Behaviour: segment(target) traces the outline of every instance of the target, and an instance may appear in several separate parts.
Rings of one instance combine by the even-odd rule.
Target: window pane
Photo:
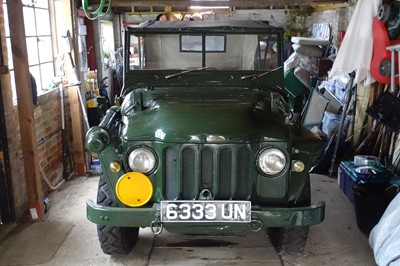
[[[25,6],[34,6],[34,3],[33,5],[34,1],[30,0],[22,0],[22,4]]]
[[[29,71],[33,76],[35,80],[37,88],[37,91],[38,95],[42,94],[41,80],[40,71],[40,70],[39,66],[34,66],[29,68]]]
[[[22,0],[26,41],[28,56],[29,71],[33,76],[37,85],[37,89],[38,95],[43,94],[44,91],[52,88],[52,82],[54,75],[54,58],[51,35],[49,4],[49,0]],[[10,41],[9,37],[7,40],[7,44],[9,60],[8,64],[10,69],[13,70],[12,55]],[[7,18],[7,1],[3,0],[4,17]],[[14,72],[10,71],[12,82],[12,86],[15,87],[14,76]],[[7,36],[9,35],[8,21],[6,21],[5,25]],[[13,87],[13,99],[16,99],[15,89]]]
[[[201,52],[202,50],[202,36],[186,35],[182,35],[181,38],[181,51],[184,52],[188,51],[189,52]]]
[[[9,27],[8,16],[8,12],[7,5],[5,4],[3,4],[4,21],[5,25],[5,35],[6,37],[10,36]]]
[[[26,40],[28,55],[28,61],[30,66],[33,65],[34,65],[39,63],[38,52],[37,41],[37,37],[27,37]]]
[[[38,35],[49,35],[51,34],[50,23],[49,14],[48,10],[39,9],[35,9],[36,13],[37,34]]]
[[[35,18],[34,13],[34,9],[29,7],[23,7],[24,22],[25,28],[25,32],[26,36],[35,36],[36,34]]]
[[[184,52],[201,52],[202,50],[202,36],[190,35],[182,35],[181,38],[181,51]],[[205,38],[206,42],[206,46],[205,48],[207,52],[224,52],[225,50],[225,36],[217,35],[207,35]]]
[[[12,53],[11,42],[10,38],[6,38],[7,52],[8,58],[8,62],[4,62],[7,64],[8,64],[9,69],[13,69],[14,68],[13,65],[13,60]]]
[[[45,89],[51,89],[52,87],[52,81],[54,77],[54,73],[53,64],[52,62],[50,63],[42,64],[40,65],[40,69],[42,81],[42,88]]]
[[[49,7],[48,4],[48,0],[36,0],[36,4],[35,7],[43,8],[47,8]]]
[[[40,63],[47,62],[49,62],[53,60],[52,45],[51,41],[51,37],[39,37],[39,43],[38,41],[39,51],[39,59]]]
[[[225,36],[206,36],[206,51],[213,52],[224,52],[225,50]]]
[[[16,102],[17,98],[16,94],[15,79],[15,75],[14,71],[10,71],[11,86],[12,90],[12,96],[13,102]]]

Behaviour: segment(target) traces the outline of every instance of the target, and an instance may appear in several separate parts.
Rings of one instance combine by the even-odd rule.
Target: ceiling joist
[[[247,1],[239,0],[217,0],[213,1],[207,0],[112,0],[112,7],[143,6],[170,6],[177,7],[200,6],[226,6],[237,7],[268,8],[271,6],[290,6],[313,5],[333,4],[342,3],[347,3],[348,0],[285,0],[245,0]],[[88,1],[94,4],[100,2],[97,0],[95,1]]]
[[[349,6],[349,0],[114,0],[110,2],[115,13],[134,14],[154,14],[174,11],[187,12],[197,12],[197,10],[189,7],[198,6],[202,7],[200,11],[207,7],[217,13],[233,12],[237,10],[264,9],[281,9],[305,6],[312,6],[315,11],[320,11],[339,8],[340,7]],[[104,0],[86,0],[90,6],[89,9],[96,10],[99,6],[101,1],[103,4]],[[229,7],[229,9],[220,9],[217,7]],[[103,9],[107,9],[107,0],[106,4]]]

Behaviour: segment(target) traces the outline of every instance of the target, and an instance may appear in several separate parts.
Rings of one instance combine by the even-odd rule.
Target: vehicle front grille
[[[162,166],[163,172],[163,189],[164,199],[173,200],[179,199],[188,200],[198,199],[199,192],[204,189],[210,190],[214,199],[222,200],[237,199],[242,200],[249,199],[251,194],[252,181],[250,177],[252,176],[251,171],[253,171],[252,155],[250,146],[244,145],[185,145],[179,148],[173,147],[166,147],[164,150]]]

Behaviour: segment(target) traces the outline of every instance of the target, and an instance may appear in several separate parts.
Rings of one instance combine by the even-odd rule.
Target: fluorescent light
[[[189,9],[199,10],[212,9],[210,10],[219,9],[229,9],[229,6],[190,6]]]

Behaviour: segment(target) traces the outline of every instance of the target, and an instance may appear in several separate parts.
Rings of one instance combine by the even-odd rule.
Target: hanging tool
[[[349,73],[350,79],[347,85],[346,92],[344,100],[344,104],[342,109],[341,120],[339,126],[338,132],[336,134],[336,141],[331,161],[331,163],[329,171],[329,177],[330,175],[331,177],[334,172],[335,165],[339,144],[341,140],[341,137],[343,129],[347,114],[347,111],[354,88],[353,87],[353,83],[355,76],[355,71]]]
[[[63,170],[62,175],[64,180],[68,179],[67,168],[67,162],[69,151],[68,146],[68,142],[66,137],[65,128],[65,118],[64,99],[64,95],[62,83],[60,82],[58,85],[60,98],[61,118],[61,125],[62,141],[63,161]],[[72,165],[71,163],[71,167],[72,169]]]
[[[63,54],[68,54],[72,68],[75,70],[75,66],[74,61],[72,57],[72,53],[71,36],[70,32],[67,28],[61,35],[62,39],[61,49]]]

